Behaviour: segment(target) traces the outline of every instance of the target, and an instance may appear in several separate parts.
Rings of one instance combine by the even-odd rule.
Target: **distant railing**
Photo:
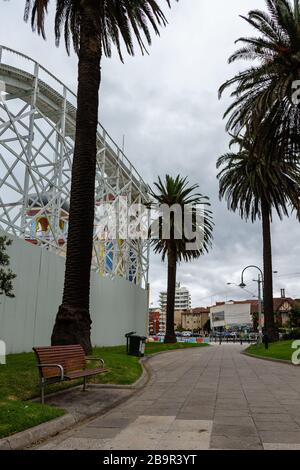
[[[210,342],[218,343],[220,344],[227,343],[252,344],[257,344],[258,340],[258,337],[245,336],[241,337],[237,336],[224,336],[210,335]]]

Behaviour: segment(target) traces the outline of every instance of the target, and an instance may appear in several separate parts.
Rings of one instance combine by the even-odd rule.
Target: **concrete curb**
[[[25,448],[47,439],[80,423],[93,419],[98,416],[104,415],[112,409],[127,401],[135,393],[136,393],[146,386],[151,377],[151,372],[149,367],[145,364],[150,357],[144,357],[139,360],[142,367],[142,374],[133,385],[89,384],[89,387],[108,388],[124,388],[132,390],[132,394],[115,402],[115,403],[103,409],[98,413],[92,416],[83,416],[69,413],[61,417],[53,419],[49,421],[12,435],[2,439],[0,439],[0,450],[21,450]],[[66,393],[67,389],[53,394],[47,395],[48,397],[57,395],[62,393]],[[71,389],[77,388],[82,386],[77,386]],[[37,401],[40,399],[36,399],[33,401]]]
[[[76,420],[74,416],[70,414],[67,414],[61,417],[60,417],[18,433],[12,435],[6,438],[0,439],[0,450],[16,450],[23,449],[28,446],[38,441],[54,435],[63,430],[76,424]]]
[[[295,364],[294,364],[290,361],[276,358],[272,358],[268,357],[260,356],[246,352],[247,351],[242,351],[241,354],[250,357],[267,361],[271,362],[280,363],[294,367],[299,367]]]

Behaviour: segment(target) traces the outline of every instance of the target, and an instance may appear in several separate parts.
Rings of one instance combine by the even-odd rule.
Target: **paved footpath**
[[[224,344],[203,348],[190,349],[161,354],[150,359],[148,363],[151,367],[152,377],[147,386],[121,405],[104,415],[59,435],[35,448],[42,449],[103,449],[107,450],[128,449],[165,450],[169,449],[182,450],[221,449],[300,449],[300,368],[284,364],[256,359],[240,354],[243,348],[239,345]]]

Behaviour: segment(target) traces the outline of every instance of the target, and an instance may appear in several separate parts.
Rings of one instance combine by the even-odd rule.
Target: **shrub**
[[[285,340],[293,340],[300,339],[300,328],[293,328],[287,333],[283,334],[282,339]]]

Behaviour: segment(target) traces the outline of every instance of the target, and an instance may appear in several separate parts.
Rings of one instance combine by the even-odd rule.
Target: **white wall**
[[[34,345],[49,345],[53,326],[58,307],[61,303],[65,260],[55,254],[17,238],[11,237],[14,243],[7,249],[11,259],[11,269],[18,275],[14,282],[14,288],[15,298],[0,296],[0,340],[6,341],[7,353],[12,353],[30,351]],[[113,280],[101,278],[98,274],[91,272],[91,297],[92,339],[93,345],[116,345],[125,344],[124,334],[129,331],[134,331],[145,336],[148,306],[147,291],[120,278]],[[0,235],[5,234],[1,230]]]
[[[237,325],[252,324],[251,316],[250,312],[251,308],[251,304],[245,303],[247,304],[226,304],[225,307],[225,321],[227,325]]]
[[[224,304],[211,307],[210,312],[211,326],[216,328],[217,327],[223,327],[227,325],[231,326],[235,325],[252,324],[252,320],[250,312],[251,311],[251,307],[250,303],[236,303],[234,304],[229,302]],[[224,313],[224,321],[213,321],[213,314],[217,314],[220,313]]]

